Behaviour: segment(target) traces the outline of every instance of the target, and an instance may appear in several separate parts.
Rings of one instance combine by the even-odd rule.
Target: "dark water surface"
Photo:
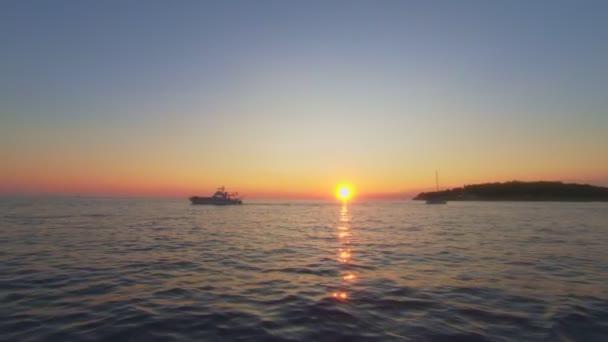
[[[552,340],[608,341],[608,203],[451,203],[445,206],[430,206],[411,201],[354,203],[346,206],[333,203],[293,202],[256,202],[234,207],[192,206],[185,199],[9,198],[0,199],[0,339],[17,341],[132,340],[312,340],[513,341]]]

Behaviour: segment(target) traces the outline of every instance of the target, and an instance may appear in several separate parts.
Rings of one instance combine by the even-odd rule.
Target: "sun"
[[[342,184],[337,187],[337,192],[336,190],[337,197],[343,200],[348,200],[352,195],[352,190],[350,186]]]

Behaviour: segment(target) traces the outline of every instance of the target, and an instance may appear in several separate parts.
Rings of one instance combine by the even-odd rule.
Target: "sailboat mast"
[[[439,191],[438,182],[438,172],[436,169],[436,189],[437,193]]]

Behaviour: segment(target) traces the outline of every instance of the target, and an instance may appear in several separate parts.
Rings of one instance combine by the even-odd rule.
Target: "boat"
[[[430,198],[426,200],[426,204],[447,204],[447,201],[441,198],[437,197],[433,198]],[[438,177],[438,171],[436,171],[436,192],[439,192]]]
[[[238,197],[238,193],[229,193],[225,191],[225,187],[223,186],[218,188],[216,192],[210,197],[205,197],[193,196],[189,198],[192,204],[201,205],[238,205],[242,204],[242,198]]]

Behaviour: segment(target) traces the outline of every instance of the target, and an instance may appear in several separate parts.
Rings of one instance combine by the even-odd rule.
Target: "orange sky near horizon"
[[[196,120],[182,123],[157,119],[138,122],[136,128],[90,120],[76,120],[69,126],[59,126],[51,121],[19,122],[18,129],[9,130],[2,126],[0,157],[4,162],[0,170],[0,193],[34,193],[170,196],[206,195],[222,185],[251,198],[333,198],[336,186],[343,182],[351,184],[356,188],[356,198],[387,198],[413,195],[421,191],[432,191],[435,187],[435,170],[439,170],[441,188],[486,182],[520,180],[524,181],[549,180],[608,185],[608,158],[602,143],[601,127],[590,128],[576,141],[563,138],[558,127],[549,135],[528,133],[506,127],[492,133],[454,130],[455,125],[439,126],[428,134],[428,143],[414,131],[402,136],[384,124],[380,126],[326,122],[320,125],[277,123],[273,126],[278,132],[260,136],[259,124],[235,126],[236,136],[226,144],[207,144],[200,138],[199,131],[205,124]],[[208,139],[221,141],[222,132],[226,132],[229,126],[212,131]],[[378,136],[376,132],[385,132],[386,136]],[[316,142],[307,137],[316,137]]]
[[[128,168],[117,165],[113,168],[93,162],[86,166],[58,165],[51,167],[47,164],[40,168],[30,167],[4,167],[0,176],[0,194],[64,194],[150,196],[170,196],[179,197],[210,194],[219,186],[225,185],[229,191],[237,191],[248,198],[335,198],[336,185],[344,183],[352,184],[355,191],[355,199],[378,198],[395,198],[410,197],[421,191],[435,191],[434,170],[424,170],[420,168],[373,175],[373,169],[368,173],[345,170],[339,166],[334,173],[305,174],[296,170],[292,173],[286,170],[281,172],[247,171],[244,167],[233,166],[242,172],[224,172],[221,168],[204,171],[200,169],[182,169],[160,168],[146,171],[148,167],[138,167]],[[489,173],[475,172],[460,165],[460,171],[456,166],[449,170],[440,170],[440,188],[448,188],[471,184],[486,182],[518,180],[528,181],[543,180],[555,180],[602,185],[608,185],[606,180],[601,174],[575,173],[562,175],[540,171],[535,173],[507,171]]]

